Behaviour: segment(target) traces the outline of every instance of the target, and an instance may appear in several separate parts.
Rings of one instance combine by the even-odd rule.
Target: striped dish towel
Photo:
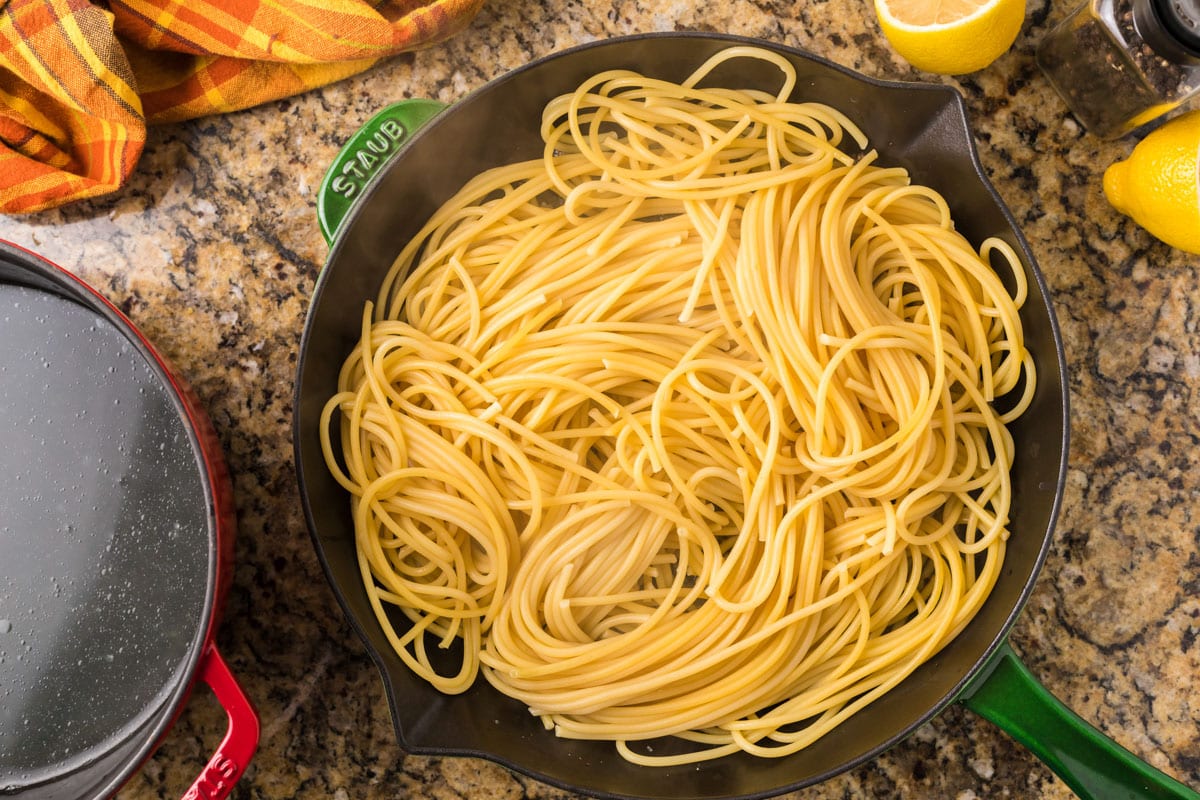
[[[318,87],[362,71],[383,57],[444,40],[467,24],[485,0],[107,0],[0,0],[0,213],[32,212],[111,192],[123,185],[136,165],[146,139],[146,126],[250,107]]]

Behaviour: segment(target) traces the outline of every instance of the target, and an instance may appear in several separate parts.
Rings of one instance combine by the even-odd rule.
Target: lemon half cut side
[[[978,71],[989,65],[1009,49],[1020,31],[1025,15],[1025,0],[875,0],[875,7],[881,29],[895,51],[913,66],[927,72],[948,75],[960,75]]]

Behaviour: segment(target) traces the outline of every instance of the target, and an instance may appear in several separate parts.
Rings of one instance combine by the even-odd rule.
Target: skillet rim
[[[1063,340],[1048,286],[1021,229],[982,166],[964,100],[959,92],[947,85],[881,79],[869,76],[797,47],[764,39],[718,32],[684,31],[641,33],[593,40],[549,53],[500,74],[454,101],[447,109],[417,130],[403,147],[420,138],[434,137],[447,116],[479,95],[491,91],[547,63],[598,48],[639,41],[690,39],[759,47],[811,62],[848,79],[882,89],[940,94],[964,134],[959,156],[966,156],[976,181],[1005,220],[1028,279],[1038,288],[1027,301],[1048,324],[1057,381],[1050,384],[1057,395],[1062,436],[1057,448],[1058,467],[1053,496],[1037,553],[1030,563],[1029,575],[992,639],[953,686],[894,735],[849,759],[798,782],[763,791],[727,796],[732,800],[760,800],[817,784],[868,762],[895,746],[954,703],[974,681],[985,676],[987,666],[1005,643],[1034,590],[1052,543],[1062,503],[1068,464],[1070,429],[1068,372]],[[326,260],[315,280],[301,338],[293,397],[293,448],[300,494],[309,533],[326,579],[346,619],[366,649],[382,680],[398,742],[410,754],[482,758],[561,789],[608,800],[648,800],[662,795],[617,793],[585,788],[477,747],[428,745],[410,742],[398,717],[398,697],[383,656],[370,641],[364,621],[352,611],[325,554],[312,509],[301,452],[305,445],[301,435],[302,390],[314,314],[331,279],[330,274],[347,240],[346,233],[367,206],[392,166],[391,162],[371,177],[333,235]],[[952,647],[950,642],[938,654]],[[874,148],[887,155],[882,146]]]

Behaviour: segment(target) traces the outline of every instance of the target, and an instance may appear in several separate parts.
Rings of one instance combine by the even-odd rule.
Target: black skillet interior
[[[216,557],[215,516],[196,438],[184,422],[185,411],[167,376],[136,333],[92,291],[50,263],[0,241],[0,422],[6,431],[0,473],[0,637],[0,795],[29,800],[77,800],[110,796],[138,766],[171,722],[190,685],[214,603]]]
[[[878,754],[948,705],[1003,639],[1028,595],[1045,554],[1056,513],[1064,470],[1066,421],[1063,350],[1043,282],[1025,242],[978,163],[961,98],[946,86],[882,84],[787,47],[725,36],[668,34],[610,40],[566,51],[507,74],[461,100],[427,125],[376,179],[340,229],[314,293],[304,335],[296,389],[296,452],[305,504],[316,548],[340,603],[380,669],[401,744],[420,753],[481,755],[554,784],[600,796],[652,798],[767,796],[817,782]],[[1038,388],[1032,409],[1011,429],[1017,444],[1013,529],[1004,574],[980,615],[954,643],[889,694],[803,752],[780,760],[735,756],[695,766],[652,769],[631,766],[608,743],[558,740],[521,706],[493,691],[482,680],[463,696],[443,696],[409,672],[394,654],[374,618],[361,585],[346,494],[329,477],[320,452],[317,430],[321,406],[335,390],[338,368],[358,338],[359,315],[406,238],[467,179],[488,168],[541,154],[538,126],[542,104],[604,68],[628,68],[679,81],[714,52],[736,43],[768,46],[785,55],[800,72],[796,98],[827,103],[840,109],[864,130],[884,163],[908,167],[915,180],[936,188],[948,198],[958,226],[974,244],[995,235],[1013,245],[1024,261],[1031,294],[1023,310],[1026,335],[1038,369]],[[719,68],[710,83],[773,89],[779,84],[775,67],[741,58]]]

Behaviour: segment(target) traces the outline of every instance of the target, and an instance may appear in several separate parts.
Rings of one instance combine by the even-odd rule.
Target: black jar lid
[[[1191,64],[1200,63],[1200,0],[1145,0],[1135,3],[1135,11],[1143,11],[1136,15],[1139,31],[1154,50],[1168,60]]]

